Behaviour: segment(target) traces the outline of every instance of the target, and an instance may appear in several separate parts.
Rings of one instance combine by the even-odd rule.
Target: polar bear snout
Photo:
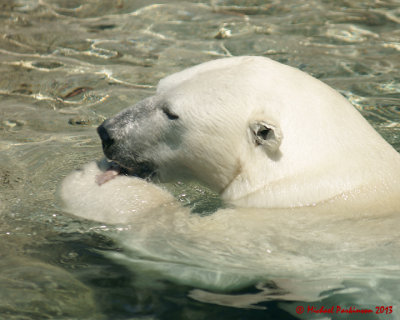
[[[132,130],[132,126],[135,126],[135,122],[132,118],[130,110],[126,109],[120,114],[112,118],[106,120],[97,128],[97,132],[101,140],[102,144],[103,152],[106,158],[118,167],[118,171],[123,174],[132,175],[142,178],[150,178],[155,176],[156,166],[151,159],[148,159],[145,154],[147,149],[140,142],[142,136],[137,137],[139,130]]]

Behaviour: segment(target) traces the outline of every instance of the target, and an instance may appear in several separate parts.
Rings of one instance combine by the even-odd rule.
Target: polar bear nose
[[[111,138],[108,131],[107,130],[104,125],[104,123],[97,128],[97,131],[102,141],[103,150],[104,149],[109,147],[114,143],[114,139]]]

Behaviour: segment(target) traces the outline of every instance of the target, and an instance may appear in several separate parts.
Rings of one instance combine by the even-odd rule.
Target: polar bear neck
[[[366,206],[373,203],[379,203],[384,199],[389,199],[395,208],[400,206],[400,157],[397,152],[388,148],[383,151],[381,147],[369,149],[371,153],[365,152],[356,152],[357,156],[352,155],[349,151],[342,164],[333,159],[317,162],[290,170],[286,168],[292,167],[290,160],[275,163],[275,172],[262,176],[261,171],[271,170],[271,165],[264,164],[260,161],[252,162],[252,168],[246,168],[231,181],[223,191],[221,195],[225,201],[243,207],[282,208],[289,208],[315,206],[328,202],[342,202],[348,199],[363,201]]]

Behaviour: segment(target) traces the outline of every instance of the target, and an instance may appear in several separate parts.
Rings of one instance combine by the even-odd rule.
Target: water
[[[397,0],[375,1],[277,1],[240,1],[230,0],[170,2],[127,1],[0,0],[0,262],[0,319],[297,319],[294,307],[308,304],[298,299],[292,304],[283,302],[285,298],[267,299],[261,293],[275,285],[268,283],[261,289],[252,285],[232,292],[237,295],[245,295],[266,309],[249,309],[245,303],[236,308],[221,305],[234,305],[232,293],[225,296],[202,295],[195,287],[179,283],[144,270],[134,269],[104,253],[123,252],[121,244],[110,235],[118,231],[112,227],[77,219],[64,213],[55,194],[60,182],[69,172],[83,164],[101,157],[101,149],[94,128],[107,117],[153,93],[159,79],[183,68],[216,58],[234,55],[263,55],[304,70],[338,90],[352,102],[389,143],[400,152],[400,4]],[[343,301],[366,306],[377,305],[382,301],[392,301],[399,288],[399,271],[396,267],[396,251],[392,260],[380,262],[384,272],[373,269],[368,286],[356,276],[370,272],[355,268],[353,279],[347,279],[344,285],[349,290],[337,293],[334,285],[321,290],[328,296],[314,305],[333,305]],[[184,205],[192,206],[194,211],[207,214],[221,204],[216,196],[199,186],[178,184],[170,186]],[[321,264],[321,275],[335,273]],[[320,260],[334,261],[336,257],[325,255]],[[310,280],[309,287],[317,289],[319,284]],[[360,294],[350,292],[364,287]],[[389,244],[385,249],[400,248]],[[306,248],[299,243],[294,249]],[[370,319],[366,314],[359,319]],[[346,316],[335,315],[336,320]],[[387,266],[394,266],[390,273]]]

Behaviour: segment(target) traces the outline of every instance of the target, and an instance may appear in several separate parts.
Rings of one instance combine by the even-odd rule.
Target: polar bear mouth
[[[132,176],[140,178],[146,180],[152,180],[155,175],[155,171],[151,165],[143,163],[138,163],[133,167],[127,167],[120,164],[116,161],[105,158],[98,164],[103,173],[99,174],[96,178],[96,182],[99,186],[113,179],[119,175]]]
[[[135,165],[132,169],[132,167],[125,167],[119,164],[120,168],[120,174],[133,176],[141,178],[147,180],[152,180],[156,173],[153,166],[147,163],[135,163]]]
[[[129,165],[131,166],[127,166],[123,164],[118,161],[112,160],[111,162],[111,166],[118,169],[119,173],[119,174],[123,175],[132,176],[138,177],[147,180],[151,180],[152,178],[155,174],[154,166],[148,163],[144,162],[136,162]]]

